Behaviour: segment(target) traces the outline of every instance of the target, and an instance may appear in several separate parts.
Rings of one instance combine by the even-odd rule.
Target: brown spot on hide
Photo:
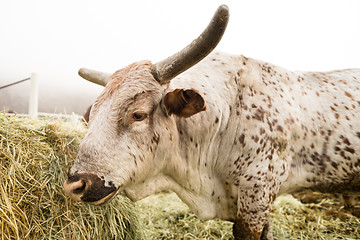
[[[360,132],[356,132],[357,137],[360,138]]]
[[[262,122],[264,121],[264,116],[265,114],[263,110],[261,109],[257,109],[256,113],[254,114],[252,118]]]
[[[349,146],[350,145],[351,145],[350,141],[346,138],[344,138],[343,141],[345,144]]]
[[[352,98],[352,96],[349,92],[345,91],[345,95],[350,98]]]
[[[260,128],[260,135],[264,134],[265,133],[265,129],[264,128]]]
[[[354,149],[349,147],[345,147],[344,150],[352,154],[356,153],[355,152],[355,150]]]
[[[240,143],[243,144],[244,144],[245,135],[243,133],[239,138]]]

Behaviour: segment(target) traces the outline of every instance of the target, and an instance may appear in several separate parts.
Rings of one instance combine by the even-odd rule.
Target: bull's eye
[[[147,115],[143,113],[142,113],[137,112],[133,113],[133,120],[137,121],[141,121],[144,120]]]

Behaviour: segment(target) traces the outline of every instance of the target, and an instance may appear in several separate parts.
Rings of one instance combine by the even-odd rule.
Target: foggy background
[[[0,0],[0,87],[9,83],[29,77],[32,71],[37,73],[40,84],[39,95],[39,112],[83,113],[101,91],[102,87],[83,80],[77,74],[79,67],[86,67],[107,72],[113,72],[135,61],[147,59],[157,62],[183,48],[199,35],[207,25],[219,4],[227,4],[230,9],[230,21],[223,38],[216,50],[264,60],[292,70],[324,71],[345,68],[360,68],[360,1],[354,0],[333,1],[329,0],[275,1],[261,0],[243,1],[239,0],[227,1],[209,0],[205,1],[195,0],[170,1],[162,0],[146,1],[134,0],[130,1],[114,0],[99,1],[83,0],[65,0],[61,1],[41,0],[14,0],[10,1]],[[10,109],[20,112],[27,112],[30,82],[26,82],[15,86],[0,90],[0,110]]]

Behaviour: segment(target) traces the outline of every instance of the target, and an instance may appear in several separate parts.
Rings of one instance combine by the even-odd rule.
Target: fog
[[[326,0],[280,1],[257,0],[251,1],[190,1],[186,0],[180,1],[126,1],[114,0],[100,1],[78,0],[74,1],[24,0],[2,1],[0,3],[0,86],[28,77],[33,72],[37,73],[40,84],[39,107],[41,111],[53,112],[82,113],[101,91],[102,87],[84,81],[76,73],[81,66],[108,72],[112,72],[135,61],[146,59],[156,62],[181,49],[198,36],[207,25],[217,7],[224,2],[230,9],[230,22],[223,38],[216,50],[264,60],[292,70],[326,71],[335,69],[360,67],[360,1],[355,0],[337,1]],[[27,104],[29,83],[23,84],[0,90],[0,107],[15,110],[21,112]]]

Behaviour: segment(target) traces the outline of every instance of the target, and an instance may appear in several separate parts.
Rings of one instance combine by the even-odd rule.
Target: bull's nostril
[[[84,193],[85,191],[86,193],[86,188],[88,188],[88,184],[84,178],[80,178],[79,176],[71,176],[68,180],[64,182],[64,189],[65,193],[73,199],[76,200],[80,201],[81,198]]]
[[[73,193],[76,194],[80,194],[84,192],[86,185],[85,181],[81,181],[81,185],[76,187],[75,189],[74,187]]]
[[[64,183],[64,190],[67,195],[72,199],[78,201],[82,201],[91,203],[96,204],[101,204],[112,199],[112,198],[116,193],[116,188],[113,182],[109,181],[107,184],[104,179],[93,174],[75,174],[73,175],[69,175],[68,179]]]

